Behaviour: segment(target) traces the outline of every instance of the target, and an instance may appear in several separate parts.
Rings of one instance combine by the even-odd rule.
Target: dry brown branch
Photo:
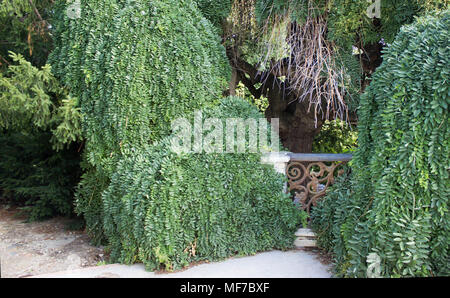
[[[41,15],[38,10],[34,4],[32,0],[29,0],[29,3],[31,6],[36,15],[41,22],[45,22],[44,21]]]
[[[326,39],[327,27],[327,21],[326,16],[313,16],[313,10],[312,1],[308,1],[309,5],[308,17],[301,25],[290,20],[291,11],[287,10],[283,15],[274,15],[269,17],[263,31],[267,47],[260,64],[269,66],[269,72],[278,78],[283,78],[287,83],[288,92],[294,93],[296,101],[307,101],[309,105],[309,110],[315,112],[316,124],[318,118],[327,119],[339,118],[348,121],[348,108],[344,99],[346,92],[344,85],[345,77],[345,71],[343,67],[339,67],[336,62],[336,52],[334,44]]]

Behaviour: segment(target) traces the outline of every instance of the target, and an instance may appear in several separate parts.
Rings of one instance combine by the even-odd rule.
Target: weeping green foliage
[[[450,228],[448,207],[450,194],[449,165],[450,132],[448,115],[449,95],[449,64],[450,50],[448,43],[450,24],[450,14],[447,10],[439,15],[419,19],[412,25],[404,26],[384,55],[384,61],[374,75],[372,83],[362,98],[359,110],[359,147],[353,160],[351,181],[343,182],[336,187],[314,212],[313,221],[316,229],[321,236],[323,246],[334,252],[340,273],[345,276],[372,276],[378,267],[382,276],[433,276],[450,274],[449,253]]]
[[[214,25],[219,28],[221,28],[222,23],[229,15],[231,11],[231,7],[233,0],[195,0],[200,10],[205,17]]]
[[[63,149],[65,145],[80,141],[81,137],[81,115],[78,108],[76,99],[69,96],[67,90],[61,87],[59,83],[52,74],[50,65],[46,65],[40,69],[32,66],[30,62],[26,61],[22,55],[18,55],[11,52],[9,57],[18,64],[10,65],[5,73],[0,73],[0,129],[11,131],[18,131],[31,133],[35,131],[49,131],[53,133],[51,141],[55,150],[59,150]]]
[[[77,190],[76,211],[85,217],[88,231],[97,244],[105,239],[111,250],[111,260],[125,263],[144,262],[148,269],[160,268],[175,269],[197,260],[214,260],[237,254],[248,254],[273,248],[286,248],[292,245],[294,232],[301,214],[281,191],[284,180],[269,167],[260,165],[260,156],[256,154],[190,155],[177,155],[170,150],[171,121],[178,117],[190,117],[195,110],[203,110],[205,115],[246,117],[261,114],[240,99],[218,106],[222,90],[229,78],[229,65],[215,28],[200,12],[193,0],[137,1],[100,1],[81,1],[81,18],[67,19],[65,3],[56,7],[55,26],[55,50],[51,57],[55,72],[80,100],[86,146],[85,171]]]
[[[211,24],[201,15],[192,0],[178,1],[81,1],[81,17],[77,19],[69,19],[66,14],[66,7],[64,2],[56,8],[55,25],[55,49],[50,57],[54,71],[80,100],[81,109],[84,116],[84,127],[89,161],[96,166],[106,167],[111,174],[115,164],[123,153],[152,142],[167,134],[170,130],[170,121],[174,118],[205,106],[213,106],[229,76],[229,67],[224,50]]]
[[[348,167],[346,167],[344,174],[336,178],[335,184],[329,188],[326,196],[318,202],[317,206],[312,209],[312,219],[313,227],[317,234],[318,239],[317,242],[318,246],[329,252],[333,255],[335,264],[334,269],[337,277],[341,277],[346,275],[346,271],[349,265],[348,259],[349,259],[347,250],[348,240],[351,236],[362,212],[358,203],[354,201],[356,197],[353,192],[351,181],[352,176]],[[362,254],[367,254],[367,248],[362,241],[359,248]]]
[[[83,158],[81,165],[83,172],[81,179],[76,188],[75,195],[75,212],[80,215],[82,215],[86,224],[86,231],[89,236],[91,241],[94,245],[98,245],[107,243],[107,240],[104,234],[103,227],[103,222],[104,216],[103,212],[102,193],[108,187],[110,180],[106,174],[94,167],[88,162],[86,157]]]
[[[293,245],[294,233],[300,222],[301,212],[295,208],[288,196],[280,191],[283,187],[284,177],[274,172],[271,165],[260,165],[260,154],[186,154],[178,155],[170,150],[170,139],[165,138],[153,146],[147,146],[135,151],[133,155],[121,160],[108,188],[103,194],[105,226],[105,232],[112,248],[111,259],[125,263],[143,262],[150,271],[162,267],[169,270],[175,270],[187,265],[191,262],[205,260],[219,260],[236,254],[246,255],[274,248],[285,249]],[[241,99],[225,99],[222,105],[213,110],[203,111],[220,119],[239,117],[263,117],[255,108]]]

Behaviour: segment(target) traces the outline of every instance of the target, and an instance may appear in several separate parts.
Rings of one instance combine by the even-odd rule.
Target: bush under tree
[[[83,119],[83,134],[86,140],[85,171],[77,191],[77,211],[85,216],[89,233],[99,242],[104,239],[111,249],[111,260],[125,263],[144,262],[148,269],[160,268],[175,269],[197,260],[214,260],[237,254],[248,254],[273,248],[292,247],[295,229],[299,223],[301,214],[281,191],[284,179],[268,166],[260,165],[260,154],[178,155],[171,151],[167,137],[171,134],[171,121],[178,117],[190,117],[195,110],[203,110],[206,115],[214,110],[215,117],[238,117],[246,118],[259,113],[241,99],[229,99],[227,104],[219,99],[229,79],[230,68],[216,29],[201,13],[194,1],[102,1],[81,1],[81,18],[67,19],[64,2],[56,6],[55,27],[55,49],[50,58],[56,75],[68,86],[79,100]]]
[[[39,69],[35,67],[22,56],[10,52],[11,63],[5,71],[0,73],[0,144],[0,188],[3,197],[11,204],[23,207],[27,214],[29,220],[39,220],[58,215],[73,216],[73,201],[75,187],[79,180],[80,172],[79,142],[81,138],[81,118],[76,99],[69,96],[67,89],[63,88],[52,74],[50,65],[46,65]]]

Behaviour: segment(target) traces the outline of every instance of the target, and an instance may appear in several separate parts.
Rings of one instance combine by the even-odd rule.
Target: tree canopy
[[[358,104],[359,95],[370,82],[371,75],[382,62],[382,49],[386,44],[391,42],[401,26],[412,22],[414,17],[436,9],[441,9],[448,5],[448,1],[435,0],[399,1],[381,1],[380,16],[371,19],[367,13],[370,3],[363,1],[317,0],[255,0],[251,1],[234,1],[232,11],[224,30],[229,59],[234,71],[233,80],[229,90],[233,94],[235,85],[241,81],[245,84],[255,98],[267,97],[269,105],[265,112],[267,118],[280,118],[280,135],[286,147],[295,152],[311,152],[314,137],[319,133],[324,121],[338,118],[350,122],[356,119],[355,111]],[[352,55],[355,46],[357,55]]]

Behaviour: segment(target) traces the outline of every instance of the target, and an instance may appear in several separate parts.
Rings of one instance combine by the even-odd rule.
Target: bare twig
[[[29,0],[29,2],[34,11],[38,18],[41,22],[45,22],[34,4],[32,0]]]
[[[338,118],[348,120],[348,108],[344,99],[346,94],[345,85],[345,69],[336,63],[336,52],[334,44],[326,39],[327,25],[326,15],[314,15],[313,1],[308,0],[308,16],[302,24],[290,21],[291,11],[286,10],[284,14],[271,15],[266,22],[263,32],[266,42],[266,50],[259,64],[268,66],[271,74],[277,78],[283,78],[287,83],[288,92],[294,93],[296,100],[300,102],[305,101],[309,103],[309,109],[314,111],[317,125],[318,116],[323,119]],[[285,57],[273,62],[273,57]],[[285,51],[279,54],[280,48]]]

